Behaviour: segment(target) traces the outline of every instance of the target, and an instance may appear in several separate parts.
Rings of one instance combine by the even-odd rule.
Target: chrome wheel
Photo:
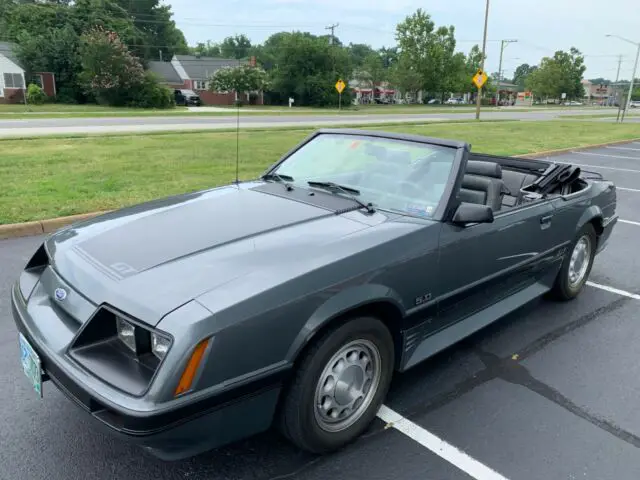
[[[339,351],[334,354],[325,367],[316,386],[314,416],[320,428],[328,432],[340,432],[354,424],[368,409],[379,386],[381,375],[381,357],[378,348],[371,342],[367,340],[357,340],[344,345]]]
[[[583,235],[575,245],[570,258],[568,273],[568,282],[570,287],[573,288],[579,285],[584,279],[588,270],[591,257],[591,244],[590,239],[587,235]]]

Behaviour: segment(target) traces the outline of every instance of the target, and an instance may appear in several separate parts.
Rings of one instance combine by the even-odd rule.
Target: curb
[[[90,219],[110,211],[100,211],[83,214],[60,217],[38,221],[34,221],[21,223],[0,225],[0,240],[19,237],[39,235],[55,231],[63,227],[79,221]]]
[[[111,210],[48,219],[21,223],[0,225],[0,240],[14,238],[39,235],[49,233],[76,222],[93,218],[111,211]],[[513,158],[532,158],[532,159],[576,151],[615,145],[624,144],[636,141],[640,141],[640,138],[629,139],[599,144],[537,152],[526,154],[514,155]]]

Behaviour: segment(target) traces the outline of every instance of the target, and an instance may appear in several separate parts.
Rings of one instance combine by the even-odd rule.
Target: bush
[[[47,100],[47,96],[44,92],[41,87],[35,84],[29,84],[27,90],[27,103],[32,104],[38,105],[43,104]]]
[[[146,71],[141,82],[131,88],[131,96],[128,103],[130,107],[147,108],[151,108],[166,109],[175,107],[175,98],[172,90],[165,86],[160,84],[156,75],[152,72]]]

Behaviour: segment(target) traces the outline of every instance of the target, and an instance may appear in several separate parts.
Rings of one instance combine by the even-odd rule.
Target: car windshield
[[[330,182],[359,192],[356,197],[361,201],[383,210],[398,211],[415,216],[430,217],[440,203],[454,163],[457,149],[424,143],[378,137],[337,134],[321,134],[292,154],[272,172],[291,180],[292,185],[307,186],[309,182]],[[339,195],[345,195],[344,191],[333,191]]]

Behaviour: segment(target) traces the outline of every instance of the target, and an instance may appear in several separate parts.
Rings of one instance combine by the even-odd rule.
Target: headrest
[[[489,188],[493,181],[485,176],[469,175],[464,175],[462,181],[461,188],[475,190],[485,190]]]
[[[498,163],[485,161],[468,161],[465,173],[470,174],[477,175],[486,176],[499,179],[502,178],[502,171],[501,167]]]

